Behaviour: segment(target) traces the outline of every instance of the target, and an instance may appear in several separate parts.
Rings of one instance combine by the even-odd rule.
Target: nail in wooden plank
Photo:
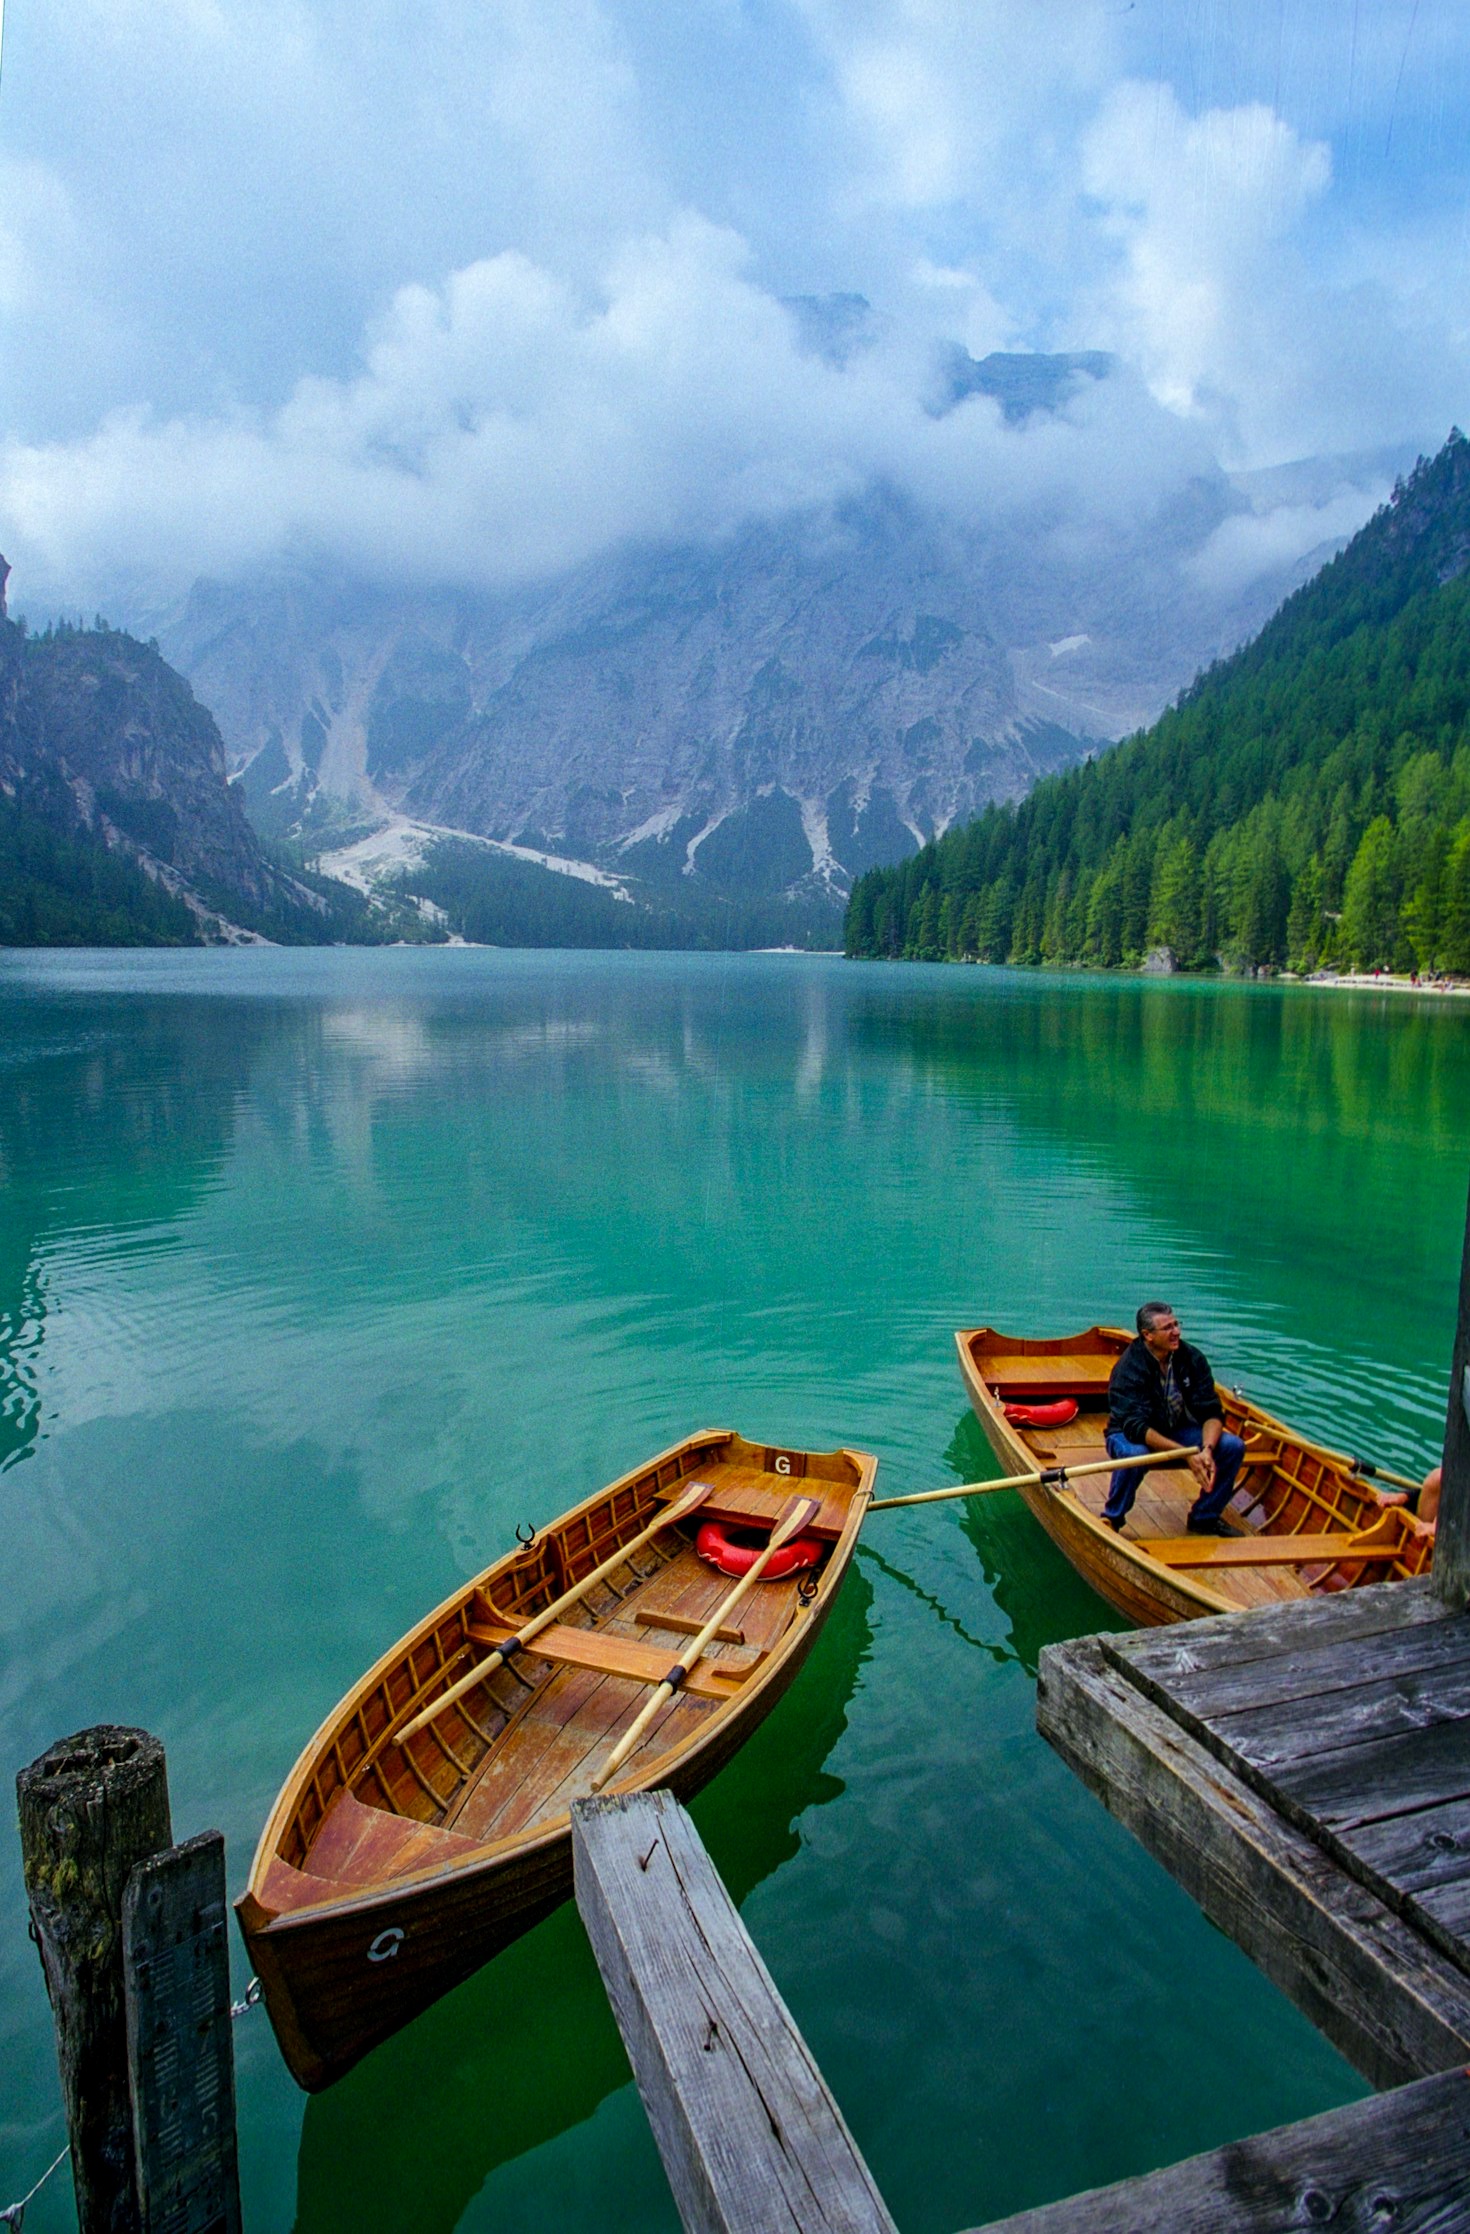
[[[819,2071],[685,1812],[667,1792],[579,1802],[571,1811],[576,1896],[687,2234],[895,2234],[892,2220]]]
[[[241,2234],[229,1977],[224,1839],[209,1831],[140,1863],[131,1873],[123,1904],[123,1963],[141,2234]]]

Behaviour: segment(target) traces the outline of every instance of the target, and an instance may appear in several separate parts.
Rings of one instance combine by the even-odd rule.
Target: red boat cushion
[[[1077,1416],[1078,1403],[1070,1397],[1055,1402],[1034,1404],[1008,1404],[1004,1406],[1004,1415],[1009,1424],[1038,1427],[1067,1424]]]

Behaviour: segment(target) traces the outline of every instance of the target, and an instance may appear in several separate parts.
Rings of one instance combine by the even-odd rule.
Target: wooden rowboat
[[[682,1442],[573,1508],[454,1593],[381,1658],[325,1720],[290,1773],[264,1828],[237,1914],[286,2063],[304,2089],[320,2090],[556,1907],[572,1890],[569,1805],[588,1793],[616,1744],[734,1585],[695,1555],[693,1535],[705,1519],[768,1533],[799,1491],[816,1504],[802,1531],[822,1547],[816,1567],[753,1585],[607,1788],[615,1793],[663,1786],[687,1800],[726,1763],[787,1690],[812,1647],[848,1567],[876,1475],[876,1460],[848,1449],[822,1455],[749,1443],[729,1431],[705,1431]],[[409,1725],[569,1590],[613,1560],[606,1578],[412,1733]],[[662,1524],[664,1511],[693,1498],[707,1485],[691,1517]]]
[[[1228,1427],[1248,1445],[1226,1519],[1241,1535],[1227,1538],[1187,1534],[1185,1518],[1198,1490],[1186,1465],[1143,1470],[1126,1528],[1117,1535],[1101,1517],[1110,1479],[1105,1471],[1055,1488],[1036,1483],[1019,1491],[1031,1511],[1081,1576],[1122,1614],[1142,1625],[1155,1625],[1423,1573],[1431,1562],[1435,1530],[1400,1507],[1387,1504],[1342,1458],[1317,1447],[1244,1397],[1216,1383]],[[956,1333],[960,1365],[973,1410],[1005,1475],[1106,1460],[1107,1383],[1115,1362],[1132,1338],[1118,1329],[1095,1326],[1082,1334],[1054,1340],[1020,1340],[987,1327]],[[1066,1425],[1030,1426],[1008,1422],[1005,1406],[1049,1404],[1065,1397],[1076,1401],[1078,1415]]]

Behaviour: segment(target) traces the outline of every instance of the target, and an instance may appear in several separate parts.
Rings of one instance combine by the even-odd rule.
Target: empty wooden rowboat
[[[727,1762],[789,1687],[815,1641],[848,1566],[872,1492],[877,1461],[852,1450],[821,1454],[752,1444],[725,1430],[696,1434],[572,1509],[457,1591],[388,1652],[329,1715],[292,1770],[264,1828],[237,1914],[285,2060],[303,2088],[321,2089],[557,1906],[572,1890],[569,1805],[586,1794],[661,1682],[688,1659],[702,1629],[737,1585],[696,1556],[693,1539],[702,1521],[767,1534],[805,1497],[801,1531],[821,1548],[816,1564],[751,1586],[607,1784],[613,1793],[662,1786],[687,1800]]]
[[[1248,1446],[1225,1522],[1241,1533],[1227,1538],[1188,1534],[1185,1520],[1198,1488],[1185,1463],[1143,1471],[1126,1527],[1117,1535],[1101,1517],[1110,1478],[1105,1471],[1057,1486],[1038,1483],[1019,1491],[1033,1514],[1083,1578],[1125,1616],[1147,1626],[1420,1574],[1432,1560],[1434,1530],[1401,1507],[1389,1505],[1341,1458],[1324,1451],[1242,1396],[1216,1383],[1227,1425]],[[1004,1474],[1072,1467],[1106,1458],[1107,1385],[1113,1366],[1131,1338],[1120,1330],[1098,1326],[1055,1341],[1014,1338],[987,1327],[957,1332],[958,1359],[972,1406]],[[1075,1415],[1063,1422],[1045,1415],[1075,1404]],[[1005,1415],[1041,1414],[1042,1425]]]

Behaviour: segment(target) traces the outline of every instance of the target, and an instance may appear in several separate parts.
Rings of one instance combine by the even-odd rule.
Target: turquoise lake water
[[[232,954],[0,955],[0,1502],[7,1550],[0,1702],[7,1774],[87,1722],[140,1722],[167,1742],[176,1834],[222,1828],[237,1891],[270,1798],[317,1719],[393,1637],[510,1537],[699,1425],[880,1455],[880,1495],[995,1471],[965,1410],[950,1337],[964,1323],[1043,1333],[1122,1319],[1147,1295],[1172,1300],[1220,1373],[1320,1436],[1418,1471],[1441,1433],[1470,1142],[1470,1017],[1462,1004],[1292,989],[852,964],[826,958],[262,950]],[[1033,1731],[1035,1661],[1045,1642],[1114,1623],[1011,1498],[872,1516],[846,1592],[795,1691],[693,1811],[905,2234],[943,2234],[1350,2099],[1361,2082],[1065,1771]],[[324,2096],[307,2104],[283,2072],[263,2013],[236,2026],[247,2234],[485,2230],[533,2219],[554,2234],[678,2226],[575,1910],[568,1907]],[[0,2205],[23,2191],[61,2143],[53,2042],[11,1835],[0,1840]],[[31,2209],[29,2234],[74,2223],[63,2177]]]

